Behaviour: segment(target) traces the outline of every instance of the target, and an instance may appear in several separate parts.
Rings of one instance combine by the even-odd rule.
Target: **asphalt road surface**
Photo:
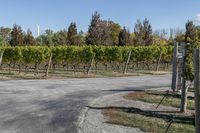
[[[147,89],[157,87],[169,86],[170,84],[171,75],[164,75],[160,76],[150,76],[128,77],[113,78],[81,79],[73,79],[39,80],[20,80],[4,81],[0,81],[0,133],[77,133],[77,122],[80,114],[83,109],[91,102],[100,96],[112,94],[125,91],[130,91],[134,90]]]

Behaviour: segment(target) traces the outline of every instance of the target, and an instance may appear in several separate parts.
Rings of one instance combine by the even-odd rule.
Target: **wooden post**
[[[0,52],[0,65],[1,67],[3,56],[3,52]]]
[[[0,52],[0,67],[2,75],[2,80],[3,78],[3,69],[1,65],[2,65],[3,53],[4,52]]]
[[[45,77],[48,77],[48,75],[51,64],[53,54],[51,52],[50,56],[47,67],[45,75]]]
[[[122,73],[126,74],[127,72],[128,65],[130,60],[131,54],[131,50],[128,55],[128,57],[124,68],[124,72]]]
[[[181,86],[182,88],[181,84],[182,86],[182,67],[181,69],[182,65],[182,59],[179,59],[178,62],[177,70],[178,68],[177,72],[178,76],[176,77],[178,77],[177,82],[177,90],[180,91],[181,91]]]
[[[173,61],[173,68],[172,79],[172,83],[171,88],[174,92],[177,88],[177,63],[178,49],[178,42],[175,42],[174,45]]]
[[[162,49],[160,49],[159,58],[157,61],[156,68],[156,72],[160,71],[159,70],[159,67],[162,55]]]
[[[186,52],[186,45],[188,44],[182,43],[181,42],[182,52],[182,57],[183,55],[182,60],[182,82],[181,93],[182,91],[181,96],[181,110],[179,111],[184,112],[186,112],[187,108],[187,98],[188,88],[186,84],[186,80],[185,77],[184,72],[186,68],[186,57],[187,59],[186,54],[187,50]]]
[[[195,49],[194,52],[194,75],[195,73],[194,77],[194,81],[195,97],[195,125],[196,133],[200,133],[200,49]]]
[[[91,66],[89,66],[87,71],[87,75],[89,75],[90,72],[94,62],[95,56],[94,54],[91,60],[90,65]]]

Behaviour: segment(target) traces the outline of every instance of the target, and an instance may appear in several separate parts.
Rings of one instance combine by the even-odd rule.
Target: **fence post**
[[[126,74],[127,72],[128,65],[130,60],[131,55],[131,53],[132,55],[131,50],[128,55],[128,56],[124,69],[123,73]]]
[[[158,61],[157,59],[156,70],[157,73],[159,71],[159,67],[162,56],[162,49],[160,49]]]
[[[89,66],[87,71],[87,75],[89,75],[94,62],[95,57],[95,53],[92,57],[90,64],[90,66]]]
[[[184,72],[186,68],[186,58],[188,58],[186,54],[188,51],[186,49],[186,45],[189,45],[184,42],[181,43],[182,51],[182,66],[181,64],[182,70],[182,76],[181,91],[181,109],[180,111],[185,113],[187,109],[187,99],[188,87],[190,86],[187,86],[186,79],[184,74],[185,74]]]
[[[51,52],[50,56],[47,67],[45,75],[45,77],[48,77],[48,75],[51,64],[53,54]]]
[[[194,77],[194,81],[195,97],[195,127],[196,133],[199,133],[200,131],[200,85],[199,87],[200,83],[200,49],[195,49],[194,52],[194,75],[195,73]]]
[[[178,42],[175,42],[174,45],[173,61],[173,67],[172,80],[172,84],[171,88],[174,92],[177,88],[177,63],[178,49]]]
[[[3,52],[0,52],[0,65],[1,67],[3,56]]]

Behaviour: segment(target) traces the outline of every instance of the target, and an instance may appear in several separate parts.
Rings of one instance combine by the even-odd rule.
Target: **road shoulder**
[[[105,96],[98,98],[95,100],[83,111],[81,116],[79,120],[79,133],[119,133],[144,133],[137,128],[126,127],[124,126],[115,125],[107,123],[107,119],[103,116],[102,111],[101,109],[98,109],[99,108],[111,106],[124,106],[126,103],[126,106],[132,106],[127,104],[127,100],[122,98],[124,97],[123,96],[129,93],[128,92],[124,93],[121,93]],[[92,109],[92,107],[95,107],[96,109]]]

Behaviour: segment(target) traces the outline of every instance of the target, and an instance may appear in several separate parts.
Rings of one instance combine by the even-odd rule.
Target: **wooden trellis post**
[[[127,72],[128,65],[131,57],[132,52],[130,51],[128,55],[127,61],[126,61],[123,73],[124,74],[128,73]]]
[[[194,52],[194,75],[195,73],[194,77],[194,81],[195,97],[195,125],[196,133],[200,133],[200,49],[195,49]]]
[[[45,72],[45,77],[48,77],[49,70],[51,65],[53,54],[51,52],[47,66],[46,73]]]
[[[3,56],[3,52],[0,52],[0,65],[1,67]]]
[[[87,75],[89,75],[91,70],[94,63],[95,57],[95,53],[92,57],[90,64],[87,70]]]
[[[187,51],[186,50],[186,45],[189,45],[185,43],[181,43],[182,55],[182,63],[181,67],[182,71],[181,75],[182,73],[182,77],[181,81],[182,79],[181,86],[181,110],[179,111],[184,112],[186,112],[187,108],[187,99],[188,87],[186,81],[185,75],[184,75],[185,73],[184,72],[186,68],[186,52],[189,52]]]
[[[174,46],[173,61],[173,68],[172,79],[172,83],[171,87],[174,92],[177,88],[177,78],[178,80],[177,75],[178,75],[177,72],[177,65],[178,67],[177,63],[178,51],[178,43],[176,42],[175,41]]]

